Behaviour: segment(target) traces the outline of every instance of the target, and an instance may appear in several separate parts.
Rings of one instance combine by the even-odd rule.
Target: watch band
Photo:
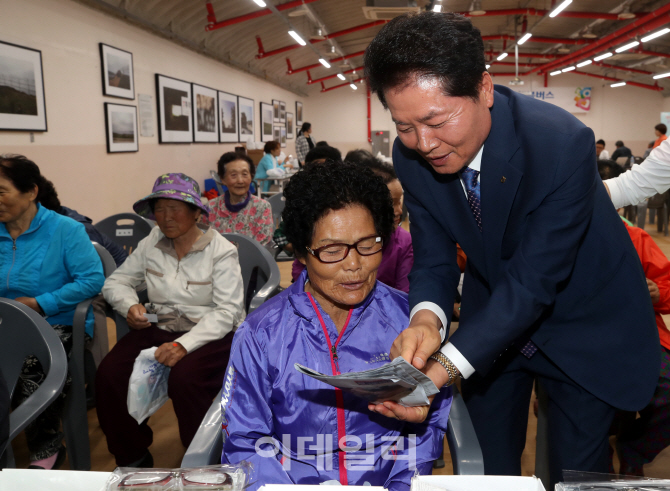
[[[436,361],[445,368],[449,376],[449,381],[444,386],[450,386],[455,382],[457,377],[460,377],[460,373],[456,367],[449,358],[445,356],[442,352],[438,351],[429,357]]]

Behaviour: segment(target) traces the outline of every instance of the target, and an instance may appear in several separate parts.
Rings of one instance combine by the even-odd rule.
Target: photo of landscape
[[[216,133],[216,102],[214,98],[203,94],[196,94],[196,101],[197,123],[197,130],[203,132]]]
[[[236,122],[236,103],[231,101],[226,100],[224,101],[220,101],[221,109],[220,107],[221,117],[221,133],[237,133]]]
[[[32,62],[4,55],[0,55],[0,113],[24,115],[38,115],[34,66]]]
[[[107,77],[109,86],[130,90],[131,86],[130,77],[130,65],[127,59],[108,53],[107,56]]]
[[[240,99],[239,109],[240,113],[240,131],[242,135],[254,135],[253,108],[253,100],[250,105],[245,101],[250,101],[247,99]]]
[[[127,112],[117,112],[112,110],[111,114],[112,136],[112,143],[135,143],[135,134],[134,115]]]

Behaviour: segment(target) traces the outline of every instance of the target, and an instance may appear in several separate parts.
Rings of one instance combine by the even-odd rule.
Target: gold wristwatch
[[[449,376],[449,381],[444,386],[450,386],[455,382],[457,377],[460,377],[460,373],[459,371],[449,358],[445,356],[442,352],[438,351],[429,357],[436,361],[445,368]]]

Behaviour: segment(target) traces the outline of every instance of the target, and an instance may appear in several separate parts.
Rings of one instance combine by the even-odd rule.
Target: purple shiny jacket
[[[323,373],[361,371],[382,366],[390,361],[389,350],[396,337],[408,324],[408,296],[379,282],[363,303],[352,309],[345,328],[339,336],[335,325],[304,288],[307,275],[305,270],[294,284],[250,315],[235,333],[222,393],[223,448],[222,463],[252,462],[255,469],[251,491],[267,483],[290,484],[317,484],[331,479],[350,485],[372,484],[392,490],[407,491],[414,473],[430,474],[433,461],[441,455],[452,397],[451,388],[445,388],[435,397],[427,420],[421,424],[409,424],[370,412],[365,401],[300,373],[293,367],[296,362]],[[347,451],[337,448],[340,441]]]

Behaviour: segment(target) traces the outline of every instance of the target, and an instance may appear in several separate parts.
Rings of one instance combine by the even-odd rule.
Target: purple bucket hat
[[[199,185],[193,178],[181,173],[168,173],[158,177],[154,184],[151,194],[136,202],[133,206],[134,211],[141,216],[154,220],[156,220],[150,206],[150,201],[156,199],[171,199],[183,201],[191,204],[199,208],[208,216],[210,212],[210,208],[201,202]]]

